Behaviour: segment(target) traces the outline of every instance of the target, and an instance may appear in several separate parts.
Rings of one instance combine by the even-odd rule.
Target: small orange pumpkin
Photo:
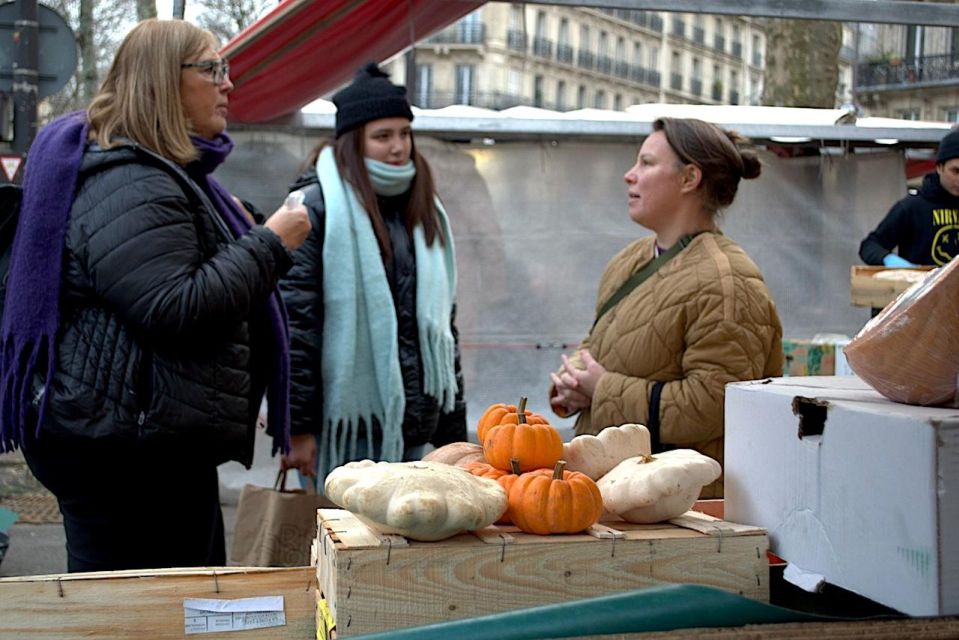
[[[565,461],[559,460],[553,469],[539,469],[521,475],[512,485],[508,494],[509,506],[506,514],[518,528],[525,532],[542,535],[574,533],[581,532],[597,522],[603,513],[603,500],[596,483],[583,473],[564,471]]]
[[[484,442],[490,428],[501,424],[518,424],[518,413],[523,413],[526,418],[526,422],[532,424],[548,424],[546,418],[525,408],[527,397],[522,397],[519,406],[510,404],[498,403],[489,406],[480,418],[477,427],[477,438],[480,443]]]
[[[514,459],[511,461],[512,473],[497,468],[487,463],[481,462],[472,462],[462,467],[474,475],[495,480],[502,486],[508,496],[512,486],[521,473],[518,466],[518,461]],[[503,514],[494,524],[511,524],[507,509]]]
[[[519,411],[517,424],[502,424],[494,426],[487,432],[484,442],[484,457],[488,463],[504,471],[512,469],[511,460],[517,458],[520,470],[524,472],[540,468],[551,468],[562,457],[563,445],[558,431],[548,423],[527,423],[525,414]],[[521,407],[526,398],[522,398]]]

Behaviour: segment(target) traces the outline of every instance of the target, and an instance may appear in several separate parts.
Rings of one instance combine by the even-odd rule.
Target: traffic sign
[[[58,92],[67,82],[76,70],[78,57],[75,36],[63,17],[52,9],[44,5],[37,4],[38,30],[38,98],[42,99]],[[15,63],[17,59],[17,38],[18,30],[15,23],[19,18],[17,2],[7,2],[0,5],[0,92],[12,93],[13,88]]]
[[[4,175],[8,181],[13,183],[23,159],[21,155],[17,154],[15,155],[0,155],[0,167],[2,167]]]

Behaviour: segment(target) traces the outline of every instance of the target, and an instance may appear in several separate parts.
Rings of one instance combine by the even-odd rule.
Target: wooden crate
[[[146,571],[119,571],[5,578],[0,579],[0,638],[19,638],[70,639],[89,637],[113,639],[136,638],[155,640],[184,638],[184,615],[183,602],[185,598],[234,599],[268,596],[284,596],[285,625],[244,631],[219,632],[211,636],[204,634],[195,637],[273,639],[302,639],[315,637],[315,569],[311,567],[283,568],[225,568],[173,569]]]
[[[319,510],[317,579],[321,592],[320,606],[328,609],[339,638],[439,622],[643,588],[664,582],[704,584],[766,602],[769,598],[768,537],[765,529],[735,524],[692,511],[668,523],[644,525],[607,521],[580,535],[540,536],[522,533],[514,527],[494,527],[436,542],[418,542],[374,532],[345,510]],[[318,624],[320,638],[325,625]]]
[[[878,279],[873,276],[882,271],[887,271],[894,268],[879,266],[852,265],[851,270],[850,296],[852,305],[866,307],[883,308],[913,284],[907,281]],[[905,270],[928,271],[934,268],[928,266],[907,267]]]

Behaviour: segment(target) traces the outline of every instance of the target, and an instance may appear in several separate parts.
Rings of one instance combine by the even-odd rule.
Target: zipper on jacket
[[[137,424],[141,427],[144,423],[146,418],[146,414],[149,410],[152,402],[153,388],[153,355],[151,351],[145,348],[141,348],[137,370],[137,377],[134,392],[139,413],[137,419]]]

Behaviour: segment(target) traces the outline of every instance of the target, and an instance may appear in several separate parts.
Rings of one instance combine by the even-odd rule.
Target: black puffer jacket
[[[456,343],[455,370],[458,389],[453,410],[448,415],[441,412],[436,400],[423,392],[423,375],[415,313],[416,270],[413,242],[403,220],[407,195],[390,198],[379,197],[378,203],[391,237],[394,259],[386,268],[397,316],[400,362],[406,400],[403,427],[404,446],[408,448],[430,443],[436,446],[467,439],[462,373],[454,310],[451,329]],[[323,247],[325,223],[325,204],[315,172],[308,172],[290,188],[305,190],[307,197],[304,203],[310,215],[312,230],[304,244],[294,252],[294,266],[280,284],[289,315],[291,335],[291,421],[293,433],[318,433],[322,425],[323,399],[321,374],[323,309]],[[380,425],[374,424],[374,435],[378,437]]]
[[[276,234],[259,225],[235,241],[205,195],[181,168],[141,148],[128,146],[105,150],[94,147],[85,154],[66,236],[55,374],[48,390],[46,416],[39,443],[79,437],[116,439],[129,442],[155,442],[209,455],[217,463],[232,459],[251,465],[255,422],[266,381],[264,371],[268,370],[270,339],[264,332],[268,297],[293,261]],[[36,398],[45,391],[35,382]]]

